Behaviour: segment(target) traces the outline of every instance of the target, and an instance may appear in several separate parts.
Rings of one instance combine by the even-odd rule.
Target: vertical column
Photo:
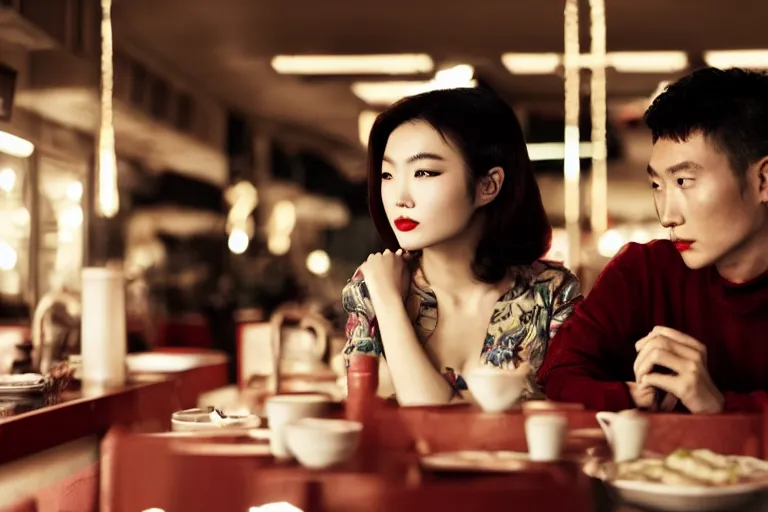
[[[574,269],[578,269],[580,262],[581,243],[580,220],[580,177],[579,144],[580,74],[580,56],[578,0],[566,0],[564,19],[565,53],[564,57],[565,79],[565,125],[564,142],[565,150],[564,161],[565,219],[568,238],[570,266]]]
[[[112,259],[110,253],[110,239],[114,234],[113,226],[119,225],[120,219],[116,217],[119,209],[112,101],[114,83],[113,66],[111,14],[112,0],[101,0],[102,13],[101,34],[102,38],[101,55],[101,98],[100,121],[95,162],[96,185],[95,198],[91,194],[92,186],[88,187],[89,210],[92,204],[98,215],[88,215],[89,246],[88,265],[82,272],[82,320],[81,339],[83,392],[87,394],[90,390],[99,391],[105,386],[123,385],[126,377],[125,363],[127,347],[125,296],[125,283],[121,258]],[[97,245],[106,244],[105,261],[94,262],[93,248]],[[91,186],[94,180],[89,176],[87,182]]]
[[[590,9],[591,67],[591,111],[592,131],[591,135],[592,153],[591,188],[591,208],[590,223],[595,243],[607,229],[608,216],[607,207],[607,157],[606,134],[606,35],[605,0],[589,0]]]
[[[260,129],[256,129],[253,134],[252,143],[254,159],[253,181],[257,189],[262,193],[265,187],[269,185],[271,178],[272,161],[271,160],[271,149],[272,137],[267,133]],[[257,226],[256,232],[266,234],[264,227],[268,221],[270,211],[263,207],[257,208],[254,215]],[[260,204],[267,204],[264,200]]]
[[[104,237],[99,237],[99,224],[95,206],[97,177],[96,179],[96,152],[90,156],[83,183],[83,198],[82,202],[83,214],[83,259],[82,264],[83,268],[93,266],[104,264],[106,249],[101,247],[104,242]],[[97,150],[96,143],[94,145],[95,152]]]
[[[33,309],[37,305],[40,298],[40,273],[39,269],[40,261],[41,234],[40,205],[42,194],[39,184],[39,154],[36,150],[27,160],[27,165],[28,187],[27,187],[29,211],[29,242],[28,265],[28,300]]]
[[[114,87],[113,50],[111,15],[112,0],[101,0],[102,14],[101,34],[102,38],[101,53],[101,97],[100,120],[98,139],[98,176],[97,212],[107,218],[112,218],[117,214],[119,207],[119,200],[117,180],[117,166],[115,150],[115,139],[113,117],[113,91]]]

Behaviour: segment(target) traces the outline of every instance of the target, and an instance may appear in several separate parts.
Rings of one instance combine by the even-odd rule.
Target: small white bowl
[[[273,395],[265,401],[265,409],[271,435],[270,442],[271,451],[276,458],[286,460],[291,459],[291,454],[286,444],[285,435],[285,426],[305,418],[316,418],[323,417],[327,412],[330,402],[328,396],[317,394]]]
[[[469,371],[464,376],[471,394],[485,412],[494,413],[506,411],[515,405],[525,389],[527,382],[527,376],[524,372],[490,367],[481,367]]]
[[[308,468],[315,469],[322,469],[342,463],[349,459],[358,447],[362,424],[358,422],[335,419],[306,418],[285,426],[286,444],[299,463]]]

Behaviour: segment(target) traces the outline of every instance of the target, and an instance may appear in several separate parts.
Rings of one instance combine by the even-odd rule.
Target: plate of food
[[[484,451],[467,450],[463,451],[440,452],[420,457],[421,466],[432,471],[449,472],[515,472],[530,466],[530,461],[527,453],[507,451]]]
[[[724,455],[702,449],[679,449],[665,457],[649,457],[621,463],[606,463],[594,468],[592,475],[604,480],[625,502],[649,508],[679,512],[735,510],[756,498],[758,494],[768,489],[768,461],[742,456]]]

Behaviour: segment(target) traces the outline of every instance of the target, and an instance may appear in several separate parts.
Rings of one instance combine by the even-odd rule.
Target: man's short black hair
[[[665,91],[656,98],[646,112],[644,118],[647,125],[651,130],[654,144],[660,139],[686,141],[691,134],[701,133],[717,146],[727,157],[732,168],[738,177],[743,178],[749,166],[756,161],[768,155],[768,77],[767,73],[735,68],[724,70],[713,68],[705,68],[693,72],[667,87]]]

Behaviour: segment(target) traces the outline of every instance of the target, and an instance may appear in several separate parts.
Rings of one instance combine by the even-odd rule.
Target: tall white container
[[[82,269],[82,316],[81,339],[82,377],[84,385],[88,384],[110,386],[124,384],[126,379],[126,320],[124,275],[121,268],[113,268],[91,267]]]

